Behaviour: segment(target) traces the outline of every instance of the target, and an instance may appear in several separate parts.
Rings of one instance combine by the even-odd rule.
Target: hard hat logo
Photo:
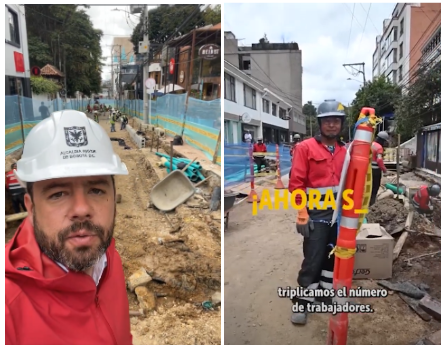
[[[337,111],[344,111],[344,107],[340,102],[337,109]]]
[[[87,146],[88,144],[86,129],[85,127],[78,127],[74,126],[72,127],[64,127],[65,134],[66,144],[71,147],[76,147]]]

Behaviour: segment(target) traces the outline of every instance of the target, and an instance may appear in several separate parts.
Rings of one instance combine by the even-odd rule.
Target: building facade
[[[405,86],[409,84],[412,76],[417,71],[423,55],[422,51],[425,41],[436,28],[440,28],[441,18],[441,3],[398,3],[395,7],[392,14],[392,18],[383,20],[383,34],[376,37],[376,48],[373,55],[373,78],[383,74],[393,83]]]
[[[31,98],[30,69],[25,13],[25,9],[24,5],[10,4],[12,5],[5,5],[5,95],[20,95]]]
[[[238,46],[238,41],[235,35],[231,32],[225,32],[224,37],[225,42],[224,51],[225,60],[256,81],[277,96],[283,101],[292,107],[287,108],[290,119],[288,122],[289,137],[293,134],[298,133],[302,135],[306,135],[306,124],[305,117],[302,112],[302,53],[297,43],[270,43],[264,40],[259,43],[246,47]]]
[[[265,86],[228,61],[224,61],[224,127],[225,143],[234,144],[244,142],[243,136],[247,131],[252,135],[252,139],[263,138],[264,142],[277,144],[289,141],[289,122],[287,119],[287,111],[291,110],[292,106],[271,91]]]

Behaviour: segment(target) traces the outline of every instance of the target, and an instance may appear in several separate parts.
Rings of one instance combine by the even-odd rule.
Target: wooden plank
[[[425,321],[429,321],[432,319],[431,315],[427,314],[419,305],[418,301],[408,296],[401,293],[399,293],[399,297],[414,311]]]
[[[419,302],[419,306],[426,312],[435,318],[436,320],[441,321],[441,302],[434,298],[428,295],[425,295]]]
[[[408,232],[404,231],[406,232],[403,232],[396,244],[393,251],[393,261],[395,261],[398,257],[406,240],[408,236]]]
[[[28,212],[21,212],[19,213],[5,216],[5,220],[6,222],[10,222],[23,219],[27,217],[28,216]]]

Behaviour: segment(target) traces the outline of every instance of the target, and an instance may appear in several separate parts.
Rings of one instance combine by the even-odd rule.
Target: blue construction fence
[[[210,160],[216,159],[215,162],[220,165],[221,161],[220,138],[221,114],[221,100],[203,101],[189,97],[187,109],[186,106],[186,94],[169,94],[150,101],[150,112],[152,124],[164,128],[169,135],[173,136],[183,134],[183,138],[187,143],[204,152]],[[40,111],[42,101],[24,97],[12,96],[6,96],[5,115],[5,131],[6,135],[5,144],[6,155],[22,147],[24,139],[32,128],[45,117]],[[119,108],[126,114],[143,120],[143,100],[126,100],[100,99],[98,103]],[[60,99],[44,102],[50,114],[54,111],[69,109],[85,111],[88,104],[93,105],[93,101],[88,99],[75,99],[69,100],[65,103]],[[20,115],[21,109],[23,120],[23,129]],[[19,99],[21,107],[19,109]]]
[[[229,144],[225,142],[224,147],[224,172],[225,186],[232,186],[246,182],[250,182],[250,159],[249,154],[250,144],[246,143]],[[281,175],[286,175],[290,171],[291,165],[290,147],[286,145],[279,145],[279,154]],[[266,144],[267,152],[272,153],[276,152],[276,144]],[[266,156],[267,159],[277,159],[273,156]]]
[[[12,96],[5,96],[5,156],[21,148],[24,140],[32,128],[39,122],[48,116],[46,110],[50,114],[55,111],[58,111],[66,109],[85,110],[89,100],[83,100],[75,99],[64,101],[60,99],[55,99],[51,101],[43,101],[35,99],[14,95]],[[42,106],[47,107],[42,109]]]
[[[192,146],[202,151],[212,161],[216,154],[216,163],[220,165],[221,161],[220,139],[221,119],[221,100],[205,101],[196,99],[191,97],[187,100],[187,94],[168,94],[150,101],[149,108],[151,123],[165,129],[170,136],[183,135],[183,139]],[[143,120],[144,106],[142,100],[124,100],[100,99],[99,103],[118,107],[130,116]]]

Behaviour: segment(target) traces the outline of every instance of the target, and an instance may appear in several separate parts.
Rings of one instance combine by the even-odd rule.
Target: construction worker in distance
[[[22,157],[18,162],[15,174],[21,185],[26,188],[25,203],[28,215],[5,247],[5,345],[132,345],[132,337],[130,329],[129,306],[122,262],[115,245],[113,235],[116,213],[116,193],[114,175],[128,175],[127,167],[114,152],[108,136],[102,127],[81,112],[73,110],[66,110],[53,113],[34,127],[26,138]]]
[[[389,139],[389,134],[385,131],[380,131],[377,135],[375,139],[372,144],[372,161],[371,165],[372,171],[372,185],[371,196],[369,206],[371,206],[375,203],[378,191],[381,185],[382,173],[386,173],[387,171],[383,161],[383,155],[384,151],[383,149]]]
[[[10,193],[14,211],[16,213],[20,213],[22,207],[24,212],[26,212],[26,209],[24,201],[24,197],[26,190],[21,186],[14,173],[14,171],[17,167],[16,163],[11,164],[11,169],[6,175],[6,180],[5,182],[6,186],[6,190]]]
[[[293,157],[293,153],[296,146],[301,140],[301,136],[299,134],[295,134],[293,137],[293,143],[291,147],[290,148],[290,155],[292,159]]]
[[[128,124],[128,118],[124,113],[121,118],[121,126],[120,130],[124,130],[125,129],[127,124]]]
[[[111,128],[110,132],[116,132],[115,128],[116,116],[116,112],[112,112],[112,114],[109,121],[110,121]]]
[[[413,207],[415,208],[418,213],[423,214],[430,217],[433,213],[434,207],[433,209],[433,204],[430,199],[432,197],[436,197],[440,194],[441,190],[440,184],[434,184],[430,186],[422,185],[413,197],[412,200]]]
[[[291,301],[305,308],[314,301],[318,301],[331,304],[332,300],[325,298],[316,299],[311,292],[317,289],[332,289],[334,262],[334,255],[328,257],[332,247],[336,245],[337,235],[337,224],[331,225],[333,206],[323,207],[326,196],[332,194],[335,202],[343,165],[347,151],[343,143],[338,140],[346,115],[342,104],[334,100],[327,100],[318,106],[317,116],[320,132],[315,137],[305,140],[298,144],[294,151],[291,175],[288,188],[291,193],[299,189],[308,195],[304,198],[299,194],[295,196],[296,204],[300,205],[305,201],[306,205],[298,211],[296,221],[296,231],[303,236],[303,251],[304,259],[297,279],[299,286],[309,292],[308,297],[296,298]],[[307,323],[307,311],[303,312],[292,312],[291,323],[303,325]],[[309,193],[315,198],[316,193],[322,195],[317,199],[319,207],[309,205]]]
[[[296,147],[299,143],[301,140],[301,136],[299,134],[295,134],[293,137],[293,143],[291,147],[290,146],[290,151],[291,161],[293,164],[293,154]],[[291,173],[291,169],[289,172],[289,178],[290,180]]]
[[[269,173],[269,166],[265,158],[265,155],[253,155],[253,157],[254,161],[257,166],[257,171],[259,174],[262,170],[262,166],[264,166],[266,172]],[[258,153],[256,152],[262,153],[266,153],[267,151],[266,145],[263,143],[263,139],[262,137],[258,137],[257,141],[258,142],[253,145],[253,153]]]
[[[99,123],[99,120],[98,111],[94,111],[93,115],[94,113],[94,118],[95,122]]]

